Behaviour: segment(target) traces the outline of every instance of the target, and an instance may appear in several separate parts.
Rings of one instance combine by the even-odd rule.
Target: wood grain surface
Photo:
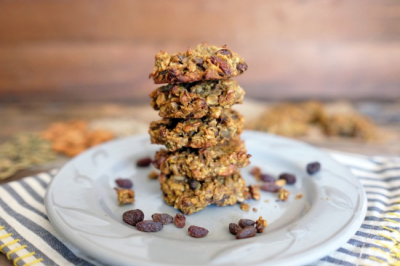
[[[203,0],[141,1],[137,0],[89,1],[19,0],[21,1],[0,1],[0,101],[107,101],[112,100],[142,102],[155,86],[147,77],[152,68],[155,53],[162,49],[171,52],[182,51],[203,41],[221,45],[226,44],[245,58],[249,65],[249,71],[239,79],[249,97],[261,99],[303,99],[311,97],[326,99],[346,98],[353,99],[391,99],[400,97],[400,3],[394,0],[372,1],[343,1],[339,0],[317,1],[265,1],[257,0],[250,3],[237,0],[227,2],[222,0],[211,1]]]

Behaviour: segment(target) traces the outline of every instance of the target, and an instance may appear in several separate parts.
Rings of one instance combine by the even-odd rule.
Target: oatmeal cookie
[[[162,149],[156,153],[154,163],[155,167],[161,170],[161,173],[168,175],[183,175],[196,180],[202,180],[217,176],[225,176],[232,175],[238,168],[247,166],[250,162],[249,159],[251,155],[247,153],[244,142],[237,138],[229,141],[224,144],[204,149],[200,149],[184,148],[180,150],[172,152],[169,152],[164,149]]]
[[[160,175],[159,179],[164,201],[175,208],[181,210],[184,214],[188,215],[201,210],[212,204],[219,206],[233,205],[244,200],[244,194],[247,189],[244,179],[243,179],[238,171],[232,175],[224,177],[220,176],[212,179],[207,179],[200,182],[195,180],[191,180],[183,176],[174,176]]]
[[[164,118],[161,120],[150,123],[149,135],[150,134],[152,143],[165,145],[169,151],[174,151],[183,147],[200,148],[207,148],[221,144],[229,140],[238,135],[242,132],[244,125],[244,118],[237,112],[231,109],[227,109],[222,112],[221,117],[217,119],[209,117],[206,117],[202,119],[180,119]]]
[[[234,104],[241,103],[245,94],[244,90],[240,87],[236,81],[232,80],[220,80],[218,81],[205,81],[193,83],[171,84],[158,88],[150,94],[151,104],[155,110],[159,110],[159,115],[162,117],[173,118],[201,118],[207,115],[214,118],[219,118],[223,109],[229,108]]]
[[[248,67],[244,60],[230,50],[225,46],[219,47],[206,44],[199,44],[194,50],[190,49],[183,53],[169,54],[163,51],[159,52],[155,57],[155,68],[148,78],[152,78],[156,84],[169,83],[189,83],[204,80],[219,80],[237,76],[246,71]]]

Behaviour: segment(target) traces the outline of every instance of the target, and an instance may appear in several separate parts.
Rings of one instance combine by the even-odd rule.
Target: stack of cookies
[[[242,102],[245,93],[238,83],[230,78],[244,73],[247,69],[247,64],[237,55],[225,47],[218,47],[200,43],[194,51],[190,49],[184,53],[170,54],[162,51],[155,56],[155,67],[150,76],[156,84],[169,83],[153,91],[150,95],[153,108],[158,111],[162,119],[151,123],[149,131],[152,143],[165,145],[166,149],[162,149],[155,154],[154,166],[161,171],[159,179],[165,202],[180,210],[185,214],[191,214],[201,210],[211,204],[222,206],[231,205],[244,201],[247,193],[247,187],[238,169],[248,165],[250,156],[247,152],[244,143],[240,138],[244,125],[244,118],[237,112],[231,109],[232,105]]]

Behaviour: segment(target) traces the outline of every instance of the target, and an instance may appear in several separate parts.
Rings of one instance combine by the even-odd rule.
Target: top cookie
[[[148,78],[152,78],[156,84],[169,83],[187,83],[205,80],[219,80],[237,76],[247,70],[248,66],[238,55],[232,52],[225,46],[219,47],[206,44],[200,44],[193,50],[189,49],[185,53],[169,54],[163,51],[159,52],[155,57],[155,68]]]

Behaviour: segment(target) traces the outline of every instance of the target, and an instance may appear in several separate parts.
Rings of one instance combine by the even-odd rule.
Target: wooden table
[[[133,118],[147,124],[151,121],[159,119],[157,112],[151,109],[148,104],[139,105],[108,103],[77,103],[73,104],[53,103],[44,103],[40,104],[26,104],[22,105],[12,104],[0,104],[0,123],[2,129],[0,132],[0,143],[5,141],[15,134],[21,132],[27,132],[31,131],[36,132],[44,130],[50,123],[72,119],[79,119],[90,120],[102,118]],[[400,102],[384,103],[368,102],[353,104],[351,107],[366,113],[370,114],[371,117],[383,130],[388,132],[391,136],[389,141],[377,143],[367,143],[346,139],[329,139],[329,141],[324,137],[312,135],[300,138],[300,140],[310,143],[318,147],[367,155],[377,155],[400,156]],[[35,167],[19,172],[12,177],[6,180],[0,181],[0,184],[20,179],[20,178],[61,166],[69,159],[67,158],[61,158],[53,162],[39,167]],[[259,116],[268,104],[251,100],[247,100],[244,104],[236,107],[246,118],[249,121]],[[11,266],[12,264],[4,255],[0,255],[0,265]],[[336,103],[330,104],[331,108],[348,108],[349,104]]]

